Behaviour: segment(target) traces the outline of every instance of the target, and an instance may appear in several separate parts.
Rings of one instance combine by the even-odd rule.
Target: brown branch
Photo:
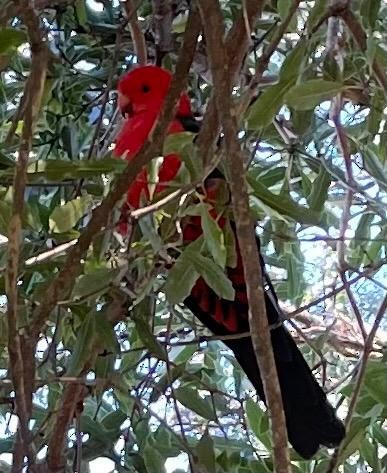
[[[16,413],[19,419],[18,434],[14,449],[14,459],[12,471],[18,471],[21,467],[24,455],[28,456],[28,461],[31,467],[35,464],[35,453],[32,447],[28,424],[32,407],[32,392],[35,369],[34,365],[35,345],[29,338],[28,330],[23,335],[19,332],[18,321],[18,279],[22,232],[22,218],[24,207],[24,196],[29,156],[31,149],[35,123],[41,102],[47,69],[48,51],[41,35],[39,21],[33,10],[27,3],[18,3],[22,8],[22,19],[27,28],[31,47],[31,69],[30,74],[26,82],[22,101],[24,105],[23,125],[13,185],[13,193],[12,214],[8,231],[8,249],[6,280],[8,339],[8,349],[10,361],[10,369],[15,388],[16,408]]]
[[[269,44],[267,45],[258,61],[254,75],[250,82],[248,87],[239,106],[238,114],[242,114],[246,109],[254,95],[257,88],[261,82],[263,74],[267,68],[271,58],[287,30],[290,23],[299,6],[301,0],[294,0],[285,19],[282,21]]]
[[[69,383],[66,387],[60,400],[52,434],[50,438],[47,456],[47,464],[50,471],[55,472],[64,471],[65,463],[64,447],[67,436],[68,427],[75,416],[77,404],[83,401],[83,398],[88,394],[89,390],[85,385],[76,383]]]
[[[200,30],[197,13],[192,10],[189,16],[183,44],[171,85],[156,125],[152,133],[136,156],[132,159],[107,196],[93,212],[90,220],[76,244],[70,251],[62,269],[47,289],[45,298],[33,313],[33,326],[32,330],[34,337],[38,337],[39,333],[44,322],[51,312],[59,299],[67,295],[81,269],[81,260],[85,255],[94,237],[107,223],[111,211],[144,166],[158,153],[172,119],[179,96],[186,85],[188,72],[191,64]]]
[[[237,80],[246,51],[250,43],[249,30],[253,28],[256,21],[260,15],[264,4],[264,0],[246,0],[244,3],[244,10],[239,16],[234,23],[226,37],[225,42],[230,80],[234,84]],[[196,142],[204,164],[208,165],[210,161],[210,157],[214,154],[215,145],[220,131],[220,125],[214,98],[212,97],[207,106],[201,129]],[[251,25],[248,32],[246,28],[246,17]]]
[[[145,38],[140,26],[137,14],[137,6],[133,0],[126,0],[123,4],[124,9],[128,20],[130,32],[132,37],[134,47],[134,51],[137,57],[138,63],[141,65],[145,65],[147,62],[147,50]]]
[[[351,32],[357,44],[362,51],[366,53],[367,47],[367,36],[361,24],[356,16],[356,15],[351,11],[349,1],[344,9],[343,7],[340,11],[339,14],[346,24],[348,28]],[[383,68],[376,58],[373,60],[372,67],[373,71],[379,84],[383,89],[386,94],[387,92],[387,77],[385,72]]]
[[[346,430],[349,431],[351,423],[357,404],[365,376],[368,360],[371,353],[375,336],[387,309],[387,295],[385,295],[377,313],[371,330],[365,342],[362,358],[361,358],[359,370],[357,375],[353,392],[350,402],[347,415],[345,422]],[[342,447],[335,450],[330,462],[326,473],[333,473],[339,465],[340,455],[342,451]]]
[[[172,32],[172,23],[173,19],[171,3],[169,0],[152,0],[153,8],[153,18],[155,35],[156,53],[156,63],[161,66],[161,61],[166,53],[173,51],[174,47],[174,44]]]
[[[277,473],[291,472],[287,440],[286,421],[284,413],[280,388],[271,341],[269,326],[266,311],[261,268],[259,264],[259,257],[254,228],[250,214],[247,187],[244,170],[242,154],[237,137],[238,130],[231,97],[232,85],[224,41],[224,28],[221,8],[218,2],[208,2],[208,0],[199,0],[199,6],[208,49],[209,60],[211,67],[214,84],[214,96],[217,109],[225,136],[225,144],[230,176],[230,184],[237,235],[243,263],[249,307],[249,321],[252,340],[257,361],[260,369],[269,412],[271,417],[273,436],[273,450],[274,468]]]

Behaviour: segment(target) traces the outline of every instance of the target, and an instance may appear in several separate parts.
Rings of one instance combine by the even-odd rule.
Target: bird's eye
[[[142,86],[142,92],[147,93],[151,90],[150,89],[149,85],[145,84]]]

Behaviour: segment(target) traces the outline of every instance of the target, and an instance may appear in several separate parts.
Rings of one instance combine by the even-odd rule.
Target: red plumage
[[[309,458],[315,454],[320,445],[337,446],[345,435],[344,425],[338,420],[332,407],[328,402],[325,394],[317,382],[291,336],[281,324],[280,326],[271,332],[272,342],[285,410],[289,439],[295,449],[302,457]],[[154,66],[146,66],[131,71],[120,80],[118,89],[120,110],[129,117],[117,139],[115,153],[117,157],[124,155],[129,162],[151,133],[166,94],[170,84],[171,76],[169,72]],[[222,299],[210,288],[202,278],[198,279],[185,303],[195,316],[215,334],[224,335],[249,332],[248,313],[248,302],[243,269],[238,243],[236,243],[237,265],[232,268],[227,266],[226,271],[235,291],[235,299],[231,301]],[[261,399],[265,399],[259,371],[250,337],[224,341],[234,353],[236,358],[254,386]],[[179,156],[172,154],[165,157],[159,172],[159,181],[154,193],[164,190],[170,181],[175,178],[180,169],[181,163]],[[266,272],[262,257],[259,257],[267,288],[265,295],[266,311],[270,325],[280,322],[281,313],[274,289]],[[130,207],[138,208],[142,194],[149,199],[147,171],[143,169],[128,191],[127,201]],[[179,101],[175,118],[170,125],[169,133],[177,133],[185,130],[184,120],[193,118],[189,99],[186,94],[182,94]],[[192,216],[183,225],[183,237],[186,242],[195,241],[202,233],[201,220],[200,216]],[[210,202],[216,199],[218,172],[217,176],[207,179],[205,185],[207,197],[211,196]],[[222,228],[226,222],[223,217],[217,221]],[[213,208],[209,213],[216,219],[216,212]]]

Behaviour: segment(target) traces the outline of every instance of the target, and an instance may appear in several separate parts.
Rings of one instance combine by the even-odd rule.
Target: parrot
[[[312,372],[290,333],[282,323],[283,317],[274,288],[267,273],[263,257],[259,251],[265,291],[265,301],[268,323],[272,326],[271,339],[282,396],[289,441],[296,452],[305,459],[313,457],[321,446],[332,448],[338,446],[345,436],[345,428]],[[118,82],[118,106],[125,120],[122,128],[116,139],[114,153],[115,157],[131,161],[152,131],[171,83],[171,72],[156,65],[146,65],[134,68],[124,74]],[[249,332],[248,301],[242,261],[234,224],[231,220],[230,226],[234,234],[236,262],[225,270],[235,292],[234,300],[221,299],[207,284],[203,278],[198,278],[184,304],[210,332],[218,336],[235,335]],[[239,338],[225,338],[224,343],[234,354],[236,359],[255,389],[259,398],[265,403],[265,393],[251,338],[247,336]],[[168,135],[185,131],[197,133],[201,123],[193,116],[190,97],[184,91],[179,98],[174,118],[169,126]],[[159,170],[155,194],[166,190],[170,182],[177,176],[183,162],[177,153],[165,155]],[[139,208],[142,196],[149,200],[148,173],[144,167],[128,190],[125,204],[129,210]],[[183,244],[192,243],[203,234],[201,215],[191,215],[182,226]],[[216,168],[204,181],[203,189],[209,203],[214,202],[219,183],[226,180],[222,172]],[[217,223],[224,229],[226,217],[218,215]],[[211,218],[217,218],[215,203],[210,213]],[[257,235],[257,245],[260,250],[260,243]]]

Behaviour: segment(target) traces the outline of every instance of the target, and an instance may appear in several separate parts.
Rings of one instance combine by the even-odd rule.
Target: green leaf
[[[284,84],[295,84],[300,75],[300,70],[307,56],[308,43],[306,39],[302,38],[292,50],[288,54],[285,59],[281,67],[280,74],[280,82]]]
[[[349,247],[351,251],[349,257],[350,264],[358,267],[361,263],[364,258],[365,254],[365,249],[368,243],[367,241],[370,237],[371,233],[371,225],[375,217],[373,213],[367,212],[362,214],[360,218],[359,223],[355,231],[354,239],[350,243]]]
[[[3,235],[7,236],[8,233],[8,229],[12,213],[12,209],[10,203],[6,202],[0,200],[0,234]]]
[[[190,259],[192,264],[197,272],[201,275],[210,288],[221,298],[229,300],[234,300],[235,296],[235,292],[231,282],[220,267],[209,258],[208,258],[199,254],[186,253]]]
[[[203,473],[207,472],[208,473],[214,473],[216,470],[216,465],[214,447],[214,443],[211,437],[208,432],[207,428],[205,432],[202,436],[197,445],[196,450],[197,455],[200,466],[203,468]]]
[[[27,41],[27,37],[24,32],[13,28],[0,28],[0,54],[7,54],[15,51],[18,46]]]
[[[77,376],[82,370],[91,353],[90,349],[93,343],[95,334],[95,312],[93,309],[85,316],[77,333],[76,341],[75,342],[67,371],[67,376]]]
[[[106,291],[109,287],[112,281],[118,276],[119,270],[115,269],[105,268],[98,268],[86,274],[84,274],[78,277],[74,286],[71,296],[72,299],[81,299],[88,296],[95,298],[95,295],[101,291]]]
[[[165,464],[165,459],[159,452],[155,447],[155,445],[150,445],[147,443],[145,447],[142,451],[142,454],[147,473],[164,473],[165,471],[164,462]]]
[[[101,348],[105,348],[117,355],[120,351],[120,346],[115,333],[113,325],[107,320],[106,315],[103,310],[96,313],[96,319],[95,323],[96,331],[101,343],[100,344]]]
[[[343,463],[345,460],[347,458],[360,448],[363,439],[365,435],[366,428],[368,425],[369,421],[368,419],[354,418],[351,423],[349,432],[347,434],[341,447],[341,451],[338,462],[339,465]]]
[[[16,164],[14,160],[9,157],[1,151],[0,152],[0,170],[12,168],[14,168]]]
[[[286,18],[289,12],[290,7],[292,6],[293,2],[292,0],[278,0],[277,3],[277,9],[282,21],[284,21]],[[296,30],[297,26],[297,13],[295,13],[292,18],[288,27],[287,31],[292,31]]]
[[[80,25],[81,25],[86,28],[88,19],[87,16],[87,11],[86,7],[85,0],[76,0],[75,4],[75,8],[77,19]]]
[[[303,267],[297,259],[293,252],[287,252],[286,255],[287,281],[287,295],[290,300],[296,300],[301,294],[302,296],[303,283],[302,273]]]
[[[169,271],[166,283],[163,289],[169,302],[172,304],[176,304],[184,300],[189,295],[199,276],[199,275],[192,262],[192,255],[189,254],[189,247],[187,247],[177,259],[170,271]]]
[[[292,84],[288,82],[281,82],[272,86],[262,93],[256,101],[250,106],[247,116],[247,124],[249,129],[258,129],[267,127],[272,121],[282,105],[284,104],[284,98]]]
[[[314,108],[322,102],[330,99],[345,89],[342,83],[330,81],[326,81],[319,79],[313,79],[294,86],[286,93],[285,100],[286,104],[298,110],[309,110]]]
[[[126,166],[126,162],[120,159],[104,158],[100,160],[88,160],[70,161],[50,159],[51,160],[40,160],[36,161],[29,166],[27,176],[28,182],[34,183],[35,182],[53,181],[60,182],[67,180],[100,176],[102,174],[116,173],[117,174],[122,173]]]
[[[319,226],[322,222],[322,218],[320,213],[302,206],[293,201],[291,198],[283,194],[279,195],[273,193],[258,181],[252,179],[248,176],[248,182],[254,191],[254,195],[260,199],[264,204],[278,212],[280,214],[290,217],[296,221],[301,223]]]
[[[77,198],[55,208],[51,214],[49,220],[50,230],[55,233],[63,233],[71,230],[80,219],[80,218],[86,214],[91,205],[92,201],[91,197],[86,195],[82,197]]]
[[[377,147],[373,148],[371,146],[368,146],[361,149],[365,169],[368,173],[376,179],[381,188],[385,191],[387,191],[387,173],[386,169],[382,164],[381,160],[379,159]]]
[[[279,109],[284,103],[284,99],[291,86],[294,85],[299,75],[300,69],[306,56],[307,50],[307,40],[301,39],[294,49],[288,54],[283,63],[280,72],[280,79],[279,83],[272,86],[261,94],[249,109],[247,117],[248,127],[254,129],[265,128],[271,123]]]
[[[267,415],[259,406],[256,402],[249,398],[245,402],[245,410],[249,426],[257,438],[263,443],[266,448],[270,450],[271,446],[271,441],[269,433],[269,427]]]
[[[237,265],[236,239],[234,231],[228,219],[225,226],[223,230],[224,232],[225,244],[227,255],[226,266],[229,268],[235,268]]]
[[[214,260],[220,267],[224,268],[226,263],[226,259],[227,255],[224,238],[224,234],[218,224],[210,214],[209,214],[207,206],[202,204],[200,207],[201,219],[204,237],[206,245]]]
[[[185,164],[191,176],[191,180],[195,180],[203,175],[203,164],[201,159],[197,155],[193,142],[195,134],[190,132],[181,132],[179,133],[175,133],[168,135],[164,143],[163,152],[164,156],[175,153],[181,157]]]
[[[212,405],[207,399],[203,399],[199,394],[197,390],[195,390],[182,386],[175,390],[175,395],[178,401],[183,405],[196,413],[207,420],[216,421],[217,419],[216,415],[213,409]]]
[[[149,352],[155,356],[159,359],[165,361],[168,359],[165,350],[156,338],[145,321],[137,317],[136,317],[134,321],[138,335],[140,339],[144,345],[149,351]]]
[[[365,27],[369,29],[372,34],[378,15],[381,4],[381,0],[362,0],[360,7],[360,16],[363,23]]]
[[[330,175],[322,165],[317,176],[313,182],[311,192],[307,200],[311,209],[321,213],[323,209],[328,196],[328,190],[331,183],[331,179]]]
[[[313,7],[310,11],[307,21],[307,27],[308,31],[311,31],[319,21],[324,14],[327,10],[328,2],[328,0],[320,0],[315,2],[314,3]]]

